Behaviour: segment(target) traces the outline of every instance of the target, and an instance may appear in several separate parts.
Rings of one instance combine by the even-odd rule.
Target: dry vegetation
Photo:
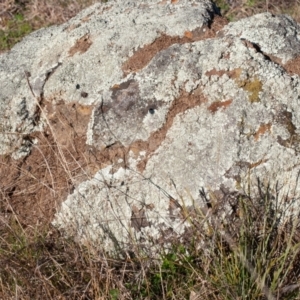
[[[116,259],[104,253],[95,253],[90,247],[79,245],[71,239],[63,238],[50,223],[56,206],[55,198],[72,189],[73,181],[79,174],[76,152],[59,152],[58,148],[62,149],[57,135],[47,139],[41,134],[38,149],[40,160],[33,159],[34,170],[30,170],[30,158],[24,163],[15,162],[6,157],[1,157],[0,166],[1,181],[0,186],[0,299],[191,299],[213,299],[217,300],[230,299],[300,299],[299,285],[300,265],[300,244],[299,217],[289,218],[278,209],[278,186],[262,186],[258,181],[255,195],[249,190],[242,195],[231,195],[231,212],[221,223],[220,214],[226,203],[208,203],[207,209],[196,208],[192,215],[186,216],[192,224],[189,242],[180,244],[174,243],[169,252],[162,251],[160,259],[155,259],[149,255],[138,253],[125,259]],[[0,4],[0,49],[5,50],[9,48],[25,34],[40,27],[63,22],[94,1],[48,0],[3,0]],[[277,13],[284,12],[300,19],[299,0],[292,1],[274,0],[265,1],[259,0],[217,0],[222,12],[230,19],[236,19],[267,10]],[[42,194],[45,184],[50,192]],[[17,180],[11,185],[7,184],[14,178]],[[83,160],[79,167],[84,168]],[[34,203],[25,201],[30,198]],[[56,178],[51,174],[59,174]]]
[[[129,255],[124,259],[116,258],[100,252],[95,253],[89,246],[82,246],[70,239],[63,238],[51,225],[43,230],[23,225],[6,198],[2,200],[0,235],[0,299],[192,299],[213,299],[217,300],[230,299],[250,299],[254,300],[299,299],[300,251],[299,215],[292,219],[279,209],[280,200],[277,196],[280,188],[268,186],[264,187],[258,182],[258,190],[254,196],[243,194],[227,195],[225,202],[207,203],[207,208],[197,208],[185,216],[192,226],[185,242],[179,243],[174,241],[169,251],[161,250],[160,258],[152,257],[144,251]],[[225,218],[220,218],[228,204],[228,198],[232,209]],[[202,192],[202,197],[206,202],[206,195]]]
[[[0,51],[10,48],[24,36],[34,30],[50,25],[63,23],[75,15],[84,8],[99,1],[93,0],[75,0],[77,1],[69,0],[0,0]]]
[[[221,9],[222,15],[233,21],[259,13],[266,12],[268,11],[274,14],[287,14],[291,16],[298,22],[300,22],[300,0],[215,0],[215,2]]]

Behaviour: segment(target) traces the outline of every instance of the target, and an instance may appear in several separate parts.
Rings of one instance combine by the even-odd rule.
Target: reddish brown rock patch
[[[70,57],[75,56],[73,55],[77,53],[81,54],[87,51],[92,44],[92,42],[90,38],[89,34],[87,34],[83,36],[78,40],[76,41],[75,45],[70,48],[68,53]]]
[[[208,110],[209,110],[213,113],[214,113],[221,108],[225,109],[232,103],[232,99],[228,99],[230,100],[222,101],[217,101],[212,103],[208,108]]]
[[[290,60],[285,64],[283,66],[287,72],[291,75],[295,75],[295,74],[300,76],[300,56],[297,57],[297,58]]]
[[[230,78],[234,79],[238,79],[240,77],[242,70],[241,68],[237,68],[230,71],[221,70],[217,70],[214,68],[206,72],[205,73],[206,76],[210,77],[215,75],[220,77],[224,75],[225,74],[227,74]]]
[[[272,124],[270,123],[266,123],[268,124],[261,124],[259,128],[256,132],[254,136],[254,140],[257,141],[259,140],[257,139],[259,139],[261,135],[263,135],[267,132],[269,132],[272,126]]]
[[[122,69],[124,73],[124,76],[132,72],[135,72],[144,68],[151,60],[157,53],[169,47],[174,44],[180,44],[189,43],[197,41],[215,37],[217,32],[225,26],[228,22],[227,20],[219,16],[215,16],[213,21],[211,25],[198,28],[192,31],[186,31],[183,37],[177,36],[170,36],[163,34],[159,37],[152,43],[143,47],[138,50],[123,64]]]

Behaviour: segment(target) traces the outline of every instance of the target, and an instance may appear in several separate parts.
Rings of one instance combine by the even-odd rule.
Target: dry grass
[[[300,20],[300,0],[215,0],[215,3],[221,8],[221,12],[223,16],[227,17],[229,20],[233,21],[259,13],[266,12],[270,12],[274,14],[288,14],[294,18],[299,24]]]
[[[181,243],[174,241],[170,251],[161,250],[160,258],[151,257],[144,252],[133,255],[124,259],[116,259],[102,252],[95,253],[88,245],[83,246],[63,237],[51,225],[41,231],[23,225],[13,211],[7,212],[8,199],[1,200],[0,240],[0,299],[194,299],[213,299],[217,300],[232,299],[274,300],[279,299],[299,299],[300,259],[300,241],[299,218],[288,218],[279,209],[278,189],[273,196],[271,187],[262,187],[258,182],[259,190],[255,196],[233,194],[226,197],[227,200],[214,203],[207,202],[207,209],[197,207],[186,216],[192,225],[186,236],[186,241]],[[229,197],[231,209],[224,219],[220,217],[228,206]],[[206,195],[202,192],[202,197],[206,199]]]
[[[2,26],[5,27],[5,22],[8,18],[12,18],[16,14],[22,14],[26,20],[31,21],[34,29],[35,29],[52,24],[59,24],[64,22],[74,16],[80,11],[84,8],[89,6],[94,3],[100,2],[96,0],[79,0],[75,1],[69,0],[22,0],[18,1],[14,0],[3,0],[0,4],[0,15],[3,19],[2,22]]]
[[[90,0],[79,0],[75,1],[71,0],[2,0],[0,3],[0,52],[10,48],[24,36],[34,30],[51,25],[63,23],[75,15],[84,8],[89,6],[94,3],[102,1]]]

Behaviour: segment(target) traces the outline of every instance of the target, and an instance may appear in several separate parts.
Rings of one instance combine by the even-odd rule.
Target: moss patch
[[[243,89],[249,93],[249,101],[252,103],[256,102],[260,102],[259,93],[262,89],[262,84],[260,80],[256,77],[255,76],[253,80],[246,79],[248,80],[238,80],[237,82],[239,87],[243,88]]]
[[[20,41],[23,37],[33,31],[33,29],[29,22],[25,20],[22,14],[16,14],[13,19],[9,20],[6,25],[7,29],[3,30],[0,30],[0,51],[6,50],[10,48],[15,44]]]

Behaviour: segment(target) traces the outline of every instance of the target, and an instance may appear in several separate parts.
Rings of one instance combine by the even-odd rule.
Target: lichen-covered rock
[[[39,30],[31,34],[15,47],[6,55],[2,55],[0,62],[1,98],[0,118],[1,122],[1,139],[0,154],[11,153],[17,158],[29,153],[28,143],[24,139],[24,135],[39,129],[41,113],[38,103],[42,98],[53,102],[62,100],[68,103],[75,101],[85,105],[97,104],[101,102],[102,97],[108,96],[113,85],[122,80],[125,75],[146,64],[156,53],[172,44],[196,40],[205,34],[205,29],[211,22],[214,10],[209,0],[201,1],[182,1],[172,4],[162,1],[112,1],[105,5],[97,4],[85,10],[70,21],[62,25]],[[140,57],[131,60],[135,51],[147,45],[146,53]]]
[[[0,81],[4,87],[0,95],[9,111],[2,109],[0,115],[3,124],[1,153],[11,153],[16,158],[29,153],[34,144],[39,144],[31,135],[34,131],[44,130],[54,137],[62,158],[64,149],[70,152],[80,144],[81,150],[72,155],[82,173],[90,175],[84,180],[74,179],[72,171],[68,173],[74,182],[72,190],[57,212],[52,224],[83,241],[87,241],[105,250],[132,249],[133,245],[143,245],[150,248],[161,242],[167,243],[174,237],[182,237],[189,226],[185,216],[191,208],[203,204],[199,190],[205,188],[211,198],[244,189],[249,184],[254,184],[257,179],[276,182],[283,187],[280,191],[283,195],[292,190],[292,197],[286,200],[288,205],[296,201],[300,191],[297,185],[300,145],[300,112],[298,108],[300,91],[299,65],[300,49],[300,26],[288,17],[262,14],[229,24],[216,14],[215,6],[209,1],[126,1],[116,0],[87,9],[64,25],[39,31],[29,36],[9,53],[1,57]],[[65,123],[85,134],[85,146],[75,134],[69,142],[68,132],[59,127]],[[64,115],[65,121],[58,115],[66,107],[71,108]],[[94,157],[94,167],[88,162]],[[8,113],[14,107],[14,116]],[[24,63],[22,55],[27,55]]]

